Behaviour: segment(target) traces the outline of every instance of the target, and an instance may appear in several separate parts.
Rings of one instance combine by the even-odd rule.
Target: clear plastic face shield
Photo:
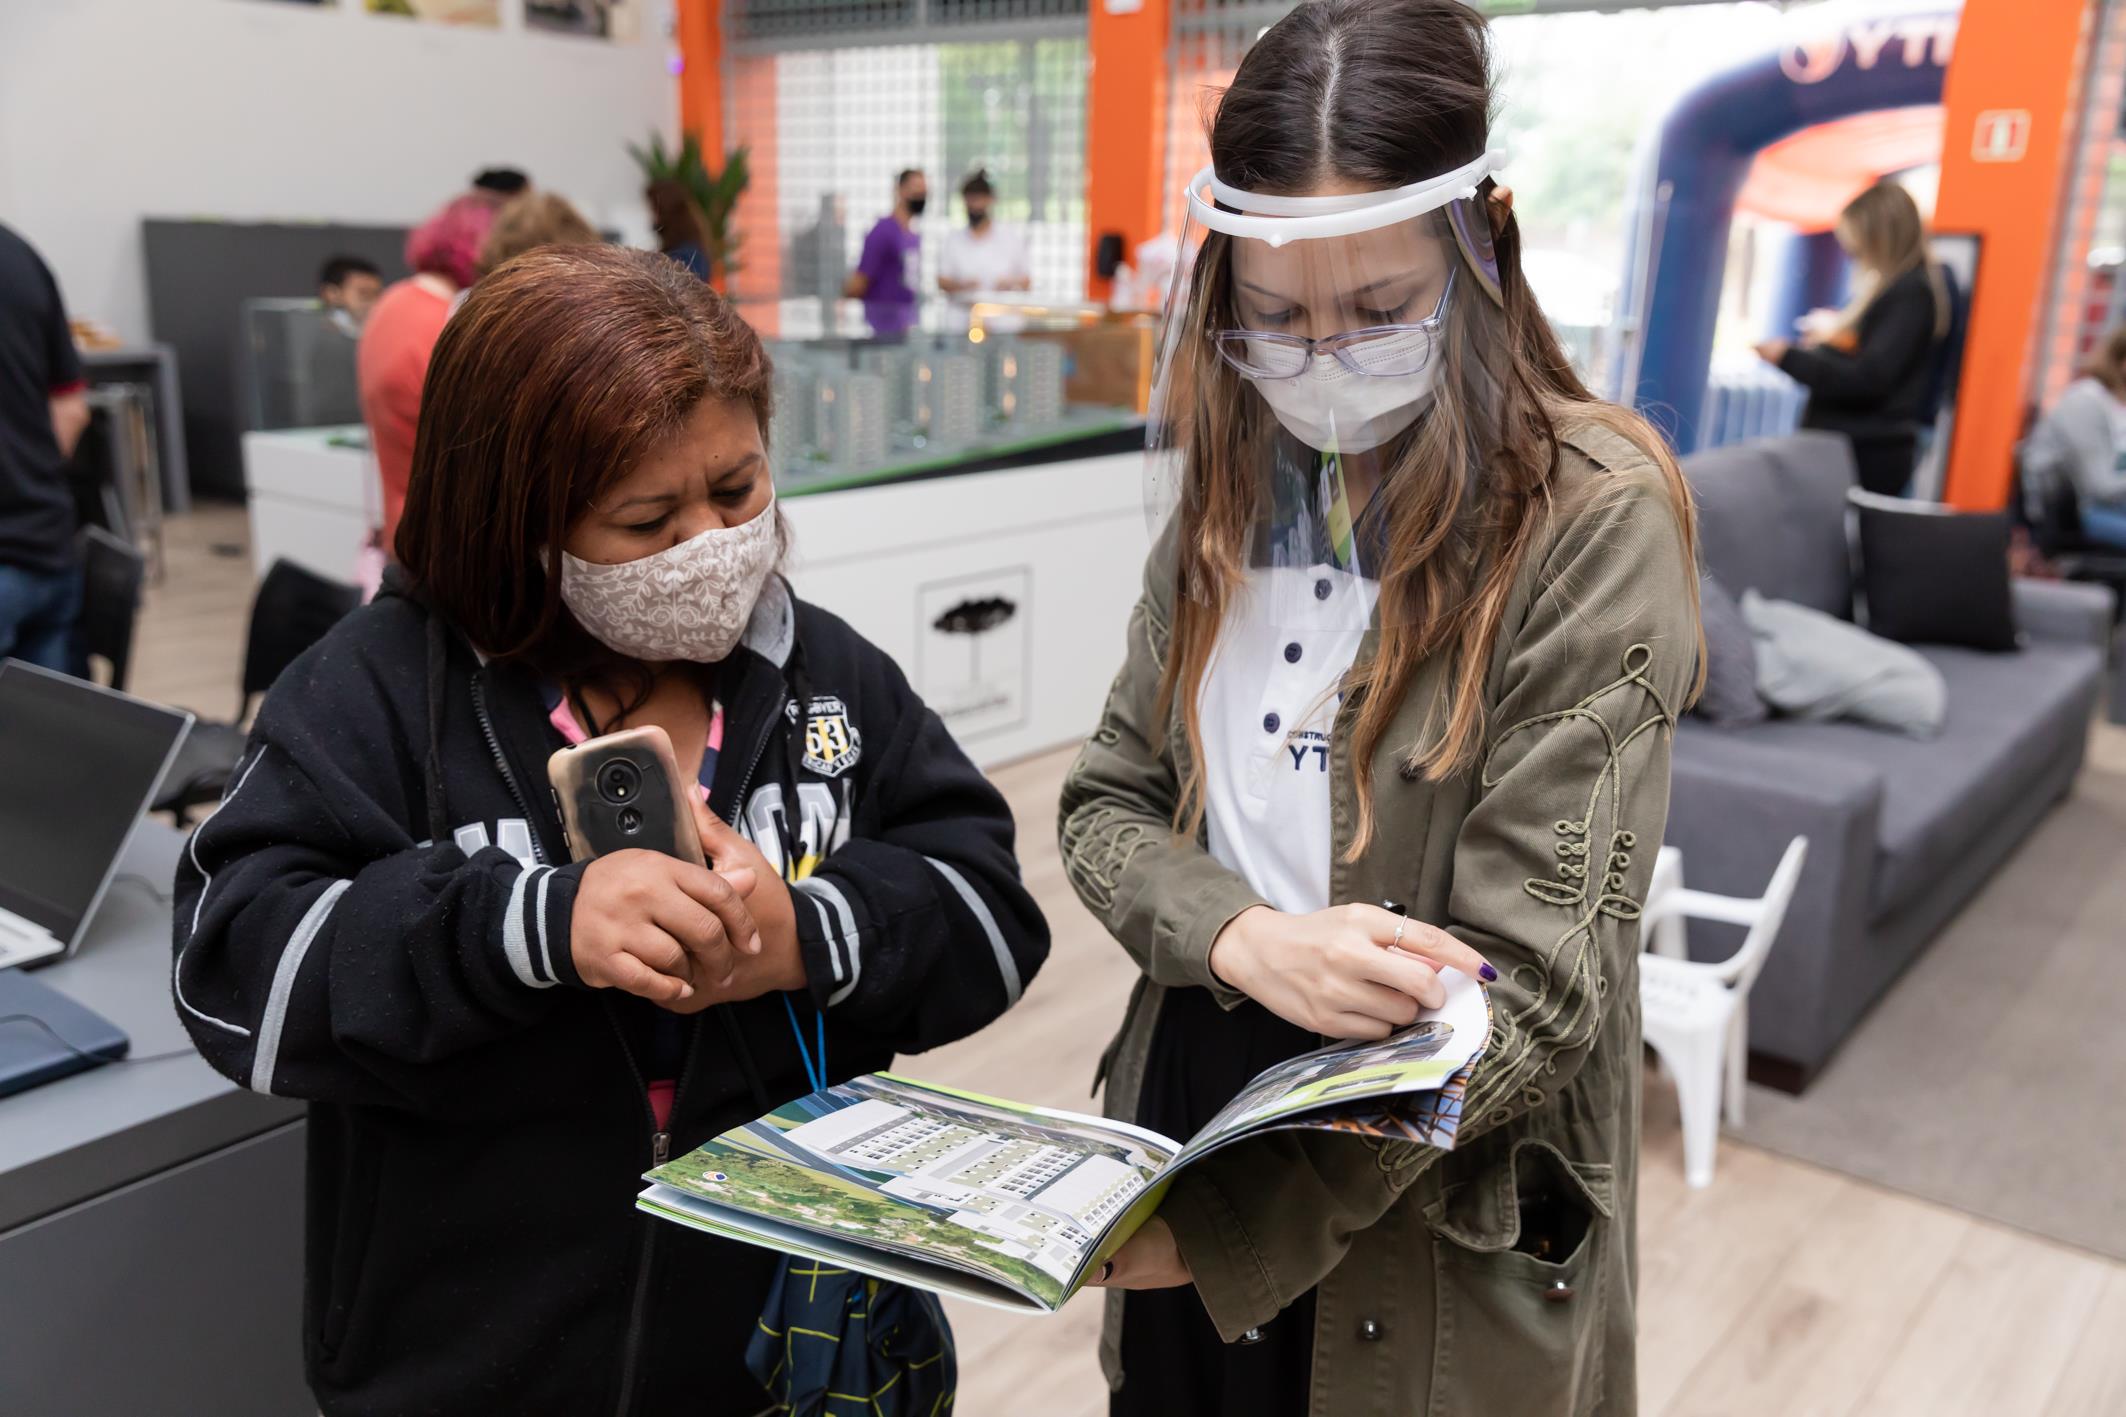
[[[1301,197],[1260,195],[1229,188],[1207,167],[1190,185],[1179,262],[1151,398],[1145,500],[1154,538],[1175,537],[1202,556],[1183,555],[1183,593],[1203,595],[1218,580],[1227,622],[1246,617],[1280,626],[1362,628],[1372,616],[1391,526],[1402,530],[1466,478],[1468,438],[1449,438],[1485,402],[1504,337],[1496,255],[1480,185],[1495,169],[1489,154],[1454,171],[1398,190]]]

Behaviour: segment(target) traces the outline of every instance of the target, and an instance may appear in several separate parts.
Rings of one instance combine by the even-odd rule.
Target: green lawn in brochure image
[[[751,1146],[734,1144],[744,1131],[730,1133],[656,1170],[652,1178],[723,1205],[945,1263],[959,1263],[1026,1292],[1050,1307],[1060,1306],[1065,1293],[1062,1282],[1027,1262],[988,1248],[977,1233],[949,1222],[944,1213],[878,1193],[861,1182],[808,1168]]]

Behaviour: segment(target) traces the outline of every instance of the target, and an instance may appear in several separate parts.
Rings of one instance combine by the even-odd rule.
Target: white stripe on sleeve
[[[538,881],[538,891],[534,900],[533,911],[536,924],[540,963],[543,968],[545,981],[558,983],[558,976],[553,965],[549,945],[547,925],[547,894],[551,876],[551,869],[541,871]]]
[[[1007,1007],[1017,1002],[1022,995],[1022,983],[1017,967],[995,919],[987,904],[957,869],[939,859],[924,857],[926,861],[952,886],[982,926],[996,959],[999,972],[1005,987]]]
[[[336,903],[353,882],[345,879],[334,881],[309,908],[285,946],[277,964],[260,1025],[249,1086],[253,1091],[270,1095],[287,1012],[301,966],[310,947]]]
[[[861,975],[861,936],[848,900],[829,878],[815,875],[797,883],[797,889],[808,896],[820,912],[830,945],[830,957],[833,953],[833,944],[839,935],[848,964],[847,979],[844,983],[840,960],[836,959],[836,980],[840,987],[830,994],[829,1007],[839,1003],[855,990]],[[838,933],[834,927],[836,919],[841,927]]]
[[[502,947],[512,970],[524,985],[534,988],[551,987],[553,981],[541,979],[533,968],[524,917],[524,907],[527,888],[536,877],[543,876],[550,868],[540,867],[527,871],[520,871],[513,883],[506,905],[502,929]]]
[[[203,1022],[240,1037],[250,1037],[249,1029],[229,1021],[207,1014],[192,1004],[185,996],[182,984],[182,968],[185,952],[197,931],[213,876],[201,864],[198,852],[200,840],[213,825],[213,818],[194,830],[187,844],[187,852],[201,879],[200,890],[191,924],[173,962],[173,994],[179,1005],[188,1013]],[[263,744],[221,799],[224,807],[240,793],[251,774],[263,760],[266,750]]]

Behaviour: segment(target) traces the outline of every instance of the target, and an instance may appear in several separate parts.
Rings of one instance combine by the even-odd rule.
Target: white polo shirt
[[[963,224],[946,233],[940,253],[938,271],[942,278],[974,282],[974,290],[959,293],[956,298],[968,302],[983,294],[1001,291],[1011,282],[1031,279],[1030,259],[1025,241],[1016,229],[993,222],[987,230],[979,234]]]
[[[1287,913],[1304,913],[1327,908],[1332,850],[1330,743],[1343,677],[1359,650],[1378,590],[1376,583],[1324,563],[1309,569],[1282,568],[1252,572],[1244,595],[1228,609],[1197,701],[1205,751],[1203,769],[1209,847],[1213,857],[1246,880],[1272,907]]]

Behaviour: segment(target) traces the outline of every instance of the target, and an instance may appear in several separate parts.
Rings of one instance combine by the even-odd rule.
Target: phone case
[[[706,864],[692,811],[668,736],[661,727],[646,726],[597,737],[556,751],[549,759],[548,775],[572,859],[580,862],[623,849],[653,849],[700,866]]]

